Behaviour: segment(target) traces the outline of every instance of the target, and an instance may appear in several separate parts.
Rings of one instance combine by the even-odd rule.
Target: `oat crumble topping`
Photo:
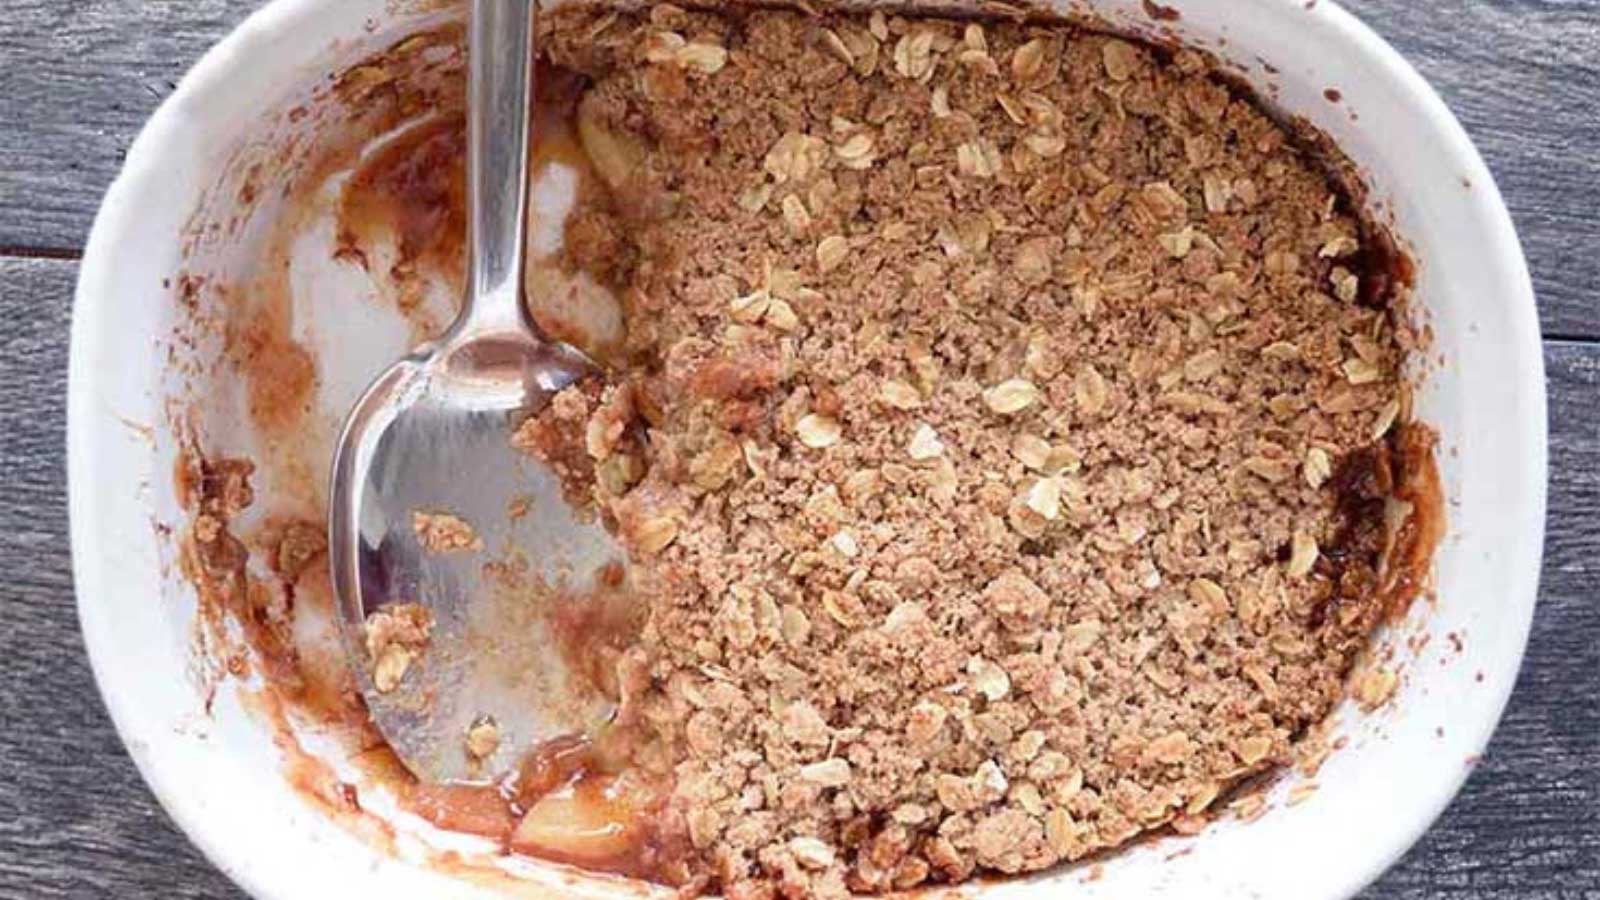
[[[623,672],[625,718],[649,735],[638,765],[673,777],[663,827],[694,847],[688,882],[735,896],[829,896],[1046,868],[1167,825],[1189,832],[1240,778],[1292,761],[1295,742],[1341,698],[1344,675],[1380,615],[1377,545],[1327,490],[1354,458],[1384,465],[1405,400],[1397,373],[1409,339],[1383,305],[1360,302],[1364,232],[1324,172],[1272,121],[1215,77],[1201,54],[1152,48],[1076,28],[770,11],[718,14],[657,6],[645,14],[568,10],[545,18],[551,59],[593,79],[578,113],[585,144],[623,201],[582,211],[568,238],[597,233],[628,244],[633,265],[614,274],[629,303],[628,364],[601,383],[572,387],[519,434],[518,445],[557,464],[620,529],[650,618]],[[1369,706],[1394,685],[1368,677],[1357,693]]]

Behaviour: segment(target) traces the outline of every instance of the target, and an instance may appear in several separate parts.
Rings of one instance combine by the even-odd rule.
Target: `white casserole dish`
[[[1417,262],[1417,290],[1438,358],[1418,395],[1417,416],[1438,429],[1448,531],[1436,557],[1436,603],[1419,603],[1386,640],[1430,635],[1422,650],[1397,649],[1404,676],[1395,702],[1371,717],[1344,711],[1339,731],[1350,743],[1328,761],[1311,798],[1247,825],[1224,819],[1193,839],[1152,841],[1096,863],[1025,879],[963,888],[986,898],[1053,896],[1064,882],[1080,897],[1348,898],[1404,853],[1449,802],[1487,742],[1517,675],[1533,609],[1542,543],[1546,474],[1544,377],[1532,289],[1517,238],[1493,180],[1459,124],[1427,85],[1389,46],[1329,0],[1241,0],[1231,3],[1181,3],[1178,19],[1155,19],[1140,0],[1071,3],[1130,31],[1169,35],[1218,53],[1279,107],[1327,132],[1366,174],[1372,197]],[[210,713],[193,673],[194,590],[175,571],[171,541],[151,526],[181,519],[173,488],[175,442],[140,426],[164,423],[172,387],[162,347],[180,316],[167,280],[185,265],[185,228],[241,148],[262,140],[263,110],[281,108],[339,69],[438,13],[408,10],[389,0],[273,0],[203,58],[149,122],[104,201],[83,260],[74,314],[68,442],[74,564],[82,628],[101,690],[128,749],[166,809],[210,859],[260,899],[376,894],[390,898],[638,894],[636,885],[521,860],[509,864],[517,879],[483,888],[415,862],[425,846],[472,846],[401,816],[389,851],[350,833],[303,799],[279,773],[280,755],[269,730],[224,688]],[[317,414],[331,430],[361,384],[407,343],[404,326],[350,317],[313,323],[310,342],[324,348]],[[241,452],[258,451],[239,419],[237,391],[221,386],[188,395],[206,429]]]

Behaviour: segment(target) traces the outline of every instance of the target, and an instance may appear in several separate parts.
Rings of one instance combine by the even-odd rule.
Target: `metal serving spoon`
[[[563,388],[598,371],[583,352],[540,335],[523,302],[524,236],[528,189],[535,16],[530,0],[473,0],[470,13],[468,287],[460,315],[441,337],[414,350],[375,380],[348,416],[334,460],[330,501],[330,556],[342,635],[375,724],[412,772],[426,782],[482,783],[513,766],[530,748],[559,735],[597,727],[611,714],[606,702],[566,688],[567,673],[537,610],[498,594],[483,566],[501,552],[528,550],[530,575],[568,584],[623,556],[599,523],[580,520],[564,502],[558,477],[510,445],[512,428]],[[378,691],[363,626],[373,612],[397,603],[421,603],[435,620],[428,645],[389,691]],[[483,552],[429,552],[414,529],[414,513],[450,513],[470,523],[483,543]],[[492,720],[500,738],[485,758],[476,758],[464,748],[469,727]],[[508,499],[527,497],[528,515],[508,515]]]

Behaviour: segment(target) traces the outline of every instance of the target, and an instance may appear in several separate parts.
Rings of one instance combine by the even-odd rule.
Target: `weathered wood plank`
[[[1600,273],[1600,258],[1584,250],[1600,241],[1600,220],[1592,214],[1600,194],[1600,158],[1582,149],[1600,146],[1600,120],[1593,112],[1600,98],[1600,4],[1592,0],[1451,0],[1447,2],[1414,3],[1391,0],[1346,0],[1345,5],[1392,43],[1423,73],[1461,120],[1486,159],[1512,211],[1533,273],[1545,330],[1550,336],[1600,337],[1600,308],[1592,295]]]
[[[1546,345],[1550,403],[1552,475],[1541,591],[1527,654],[1516,689],[1486,755],[1447,812],[1408,855],[1362,896],[1363,900],[1484,900],[1488,898],[1594,898],[1600,890],[1600,835],[1591,822],[1600,805],[1600,606],[1594,602],[1595,585],[1600,582],[1600,416],[1594,401],[1600,394],[1600,345],[1551,342]]]
[[[53,260],[0,260],[0,391],[0,572],[0,606],[6,623],[0,635],[0,898],[178,897],[195,900],[241,896],[172,826],[144,785],[111,726],[94,687],[76,622],[69,561],[63,444],[69,302],[76,264]]]
[[[250,11],[260,5],[260,0],[121,0],[92,3],[63,3],[52,0],[12,0],[0,22],[0,157],[6,161],[0,168],[0,248],[81,249],[102,192],[119,169],[123,155],[142,124],[190,65]]]
[[[0,320],[10,324],[0,339],[0,515],[0,600],[7,624],[0,632],[0,825],[0,898],[127,897],[232,898],[242,896],[176,832],[144,787],[110,726],[93,686],[77,630],[70,579],[62,458],[68,306],[76,265],[67,261],[0,259]],[[1592,898],[1600,879],[1600,837],[1591,824],[1600,799],[1600,612],[1592,599],[1600,575],[1600,409],[1600,344],[1551,343],[1546,349],[1551,381],[1553,474],[1550,524],[1543,587],[1528,658],[1510,708],[1485,759],[1444,817],[1409,855],[1363,896],[1366,900],[1559,900]]]
[[[1547,333],[1572,337],[1600,337],[1600,305],[1592,301],[1591,286],[1600,281],[1600,256],[1589,250],[1600,243],[1600,158],[1588,150],[1600,145],[1600,120],[1592,112],[1600,102],[1600,0],[1455,0],[1417,4],[1393,0],[1350,0],[1349,6],[1406,54],[1438,88],[1471,131],[1503,187],[1530,257]],[[188,65],[260,0],[107,0],[91,4],[12,0],[0,23],[0,158],[7,162],[0,170],[0,248],[50,248],[67,252],[81,246],[99,197],[139,126]]]

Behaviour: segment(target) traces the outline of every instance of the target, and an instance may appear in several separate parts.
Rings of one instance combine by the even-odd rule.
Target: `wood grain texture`
[[[68,259],[78,253],[96,206],[140,124],[195,58],[256,6],[260,0],[105,0],[92,4],[11,0],[0,20],[0,323],[0,546],[0,607],[8,626],[0,631],[0,900],[121,897],[242,898],[174,829],[140,780],[103,711],[82,652],[71,591],[62,459],[68,307],[76,265]],[[1449,810],[1409,854],[1361,896],[1367,900],[1595,900],[1600,894],[1600,666],[1600,403],[1600,343],[1548,342],[1553,471],[1544,575],[1528,657],[1510,706],[1486,756]],[[1600,155],[1600,0],[1346,0],[1349,6],[1412,60],[1463,120],[1497,175],[1529,252],[1547,336],[1600,339],[1600,309],[1591,287],[1600,282]]]
[[[64,261],[0,259],[0,394],[0,573],[0,606],[6,626],[0,629],[0,896],[7,900],[71,898],[217,898],[242,896],[174,828],[148,792],[110,724],[94,686],[77,626],[70,570],[63,459],[69,305],[76,264]]]
[[[1352,0],[1346,5],[1404,53],[1434,85],[1471,132],[1506,195],[1528,253],[1547,334],[1554,336],[1600,338],[1600,305],[1592,301],[1591,286],[1600,282],[1600,218],[1593,214],[1600,200],[1600,115],[1600,0]],[[103,0],[94,4],[38,0],[10,0],[0,26],[0,191],[9,212],[0,223],[0,247],[69,255],[81,246],[95,209],[137,130],[191,62],[257,5],[260,0]]]

